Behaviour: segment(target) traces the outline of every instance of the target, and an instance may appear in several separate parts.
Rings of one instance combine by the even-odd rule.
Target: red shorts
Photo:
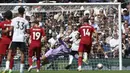
[[[41,51],[41,45],[34,43],[36,44],[31,43],[29,47],[29,49],[28,53],[29,57],[35,56],[34,55],[35,53],[37,57],[40,57]]]
[[[82,44],[79,44],[79,47],[78,52],[87,52],[89,54],[91,50],[91,46],[93,45]]]
[[[11,41],[11,39],[6,37],[2,37],[0,40],[0,54],[1,54],[5,55],[7,50],[8,50],[9,45]]]

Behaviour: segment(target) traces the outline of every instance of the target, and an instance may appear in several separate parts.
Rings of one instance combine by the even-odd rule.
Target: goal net
[[[59,34],[59,32],[61,29],[69,35],[75,29],[74,27],[78,28],[79,25],[81,25],[83,16],[84,17],[89,18],[89,24],[91,24],[97,31],[98,32],[100,45],[97,45],[95,42],[95,37],[93,37],[93,43],[92,47],[91,52],[89,55],[89,60],[88,64],[83,63],[83,64],[82,68],[85,70],[97,70],[97,64],[99,63],[103,64],[103,70],[121,70],[122,68],[122,53],[123,53],[121,49],[121,22],[120,3],[40,3],[28,4],[24,3],[21,3],[17,4],[0,4],[1,22],[2,20],[2,15],[5,11],[10,10],[14,13],[14,17],[16,17],[18,11],[17,11],[20,6],[23,6],[26,10],[24,17],[30,22],[34,21],[35,20],[39,20],[40,24],[41,27],[45,28],[47,37],[47,40],[51,39],[54,36]],[[59,56],[48,68],[49,64],[42,67],[43,70],[64,70],[67,65],[68,65],[69,61],[69,56],[67,55],[65,56]],[[14,59],[15,59],[14,70],[18,70],[19,68],[19,54],[17,53]],[[72,70],[76,70],[77,68],[77,59],[74,59],[70,68]],[[3,60],[1,67],[4,67],[5,65],[6,56]],[[43,49],[43,53],[45,51],[46,45],[44,45],[42,49]],[[26,64],[28,64],[27,58],[28,59],[27,52],[26,55]],[[124,69],[127,69],[127,67],[123,65]]]

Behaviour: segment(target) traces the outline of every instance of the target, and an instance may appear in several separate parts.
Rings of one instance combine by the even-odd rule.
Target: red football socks
[[[33,65],[32,64],[32,58],[30,56],[28,60],[29,66]]]
[[[78,60],[78,66],[81,66],[82,64],[82,57],[79,57]]]
[[[37,69],[40,69],[40,58],[37,58]]]
[[[14,56],[12,56],[10,62],[10,69],[12,69],[14,64],[14,58],[13,60]]]

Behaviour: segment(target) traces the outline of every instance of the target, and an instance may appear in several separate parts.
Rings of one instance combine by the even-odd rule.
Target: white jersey
[[[57,40],[52,37],[53,38],[51,38],[47,41],[50,43],[51,47],[51,48],[56,44]]]
[[[29,26],[29,22],[24,18],[20,17],[15,17],[17,18],[12,19],[11,26],[15,27],[13,29],[13,36],[12,41],[15,42],[25,42],[25,29],[26,31],[28,24]]]
[[[76,39],[76,35],[78,34],[78,31],[74,31],[68,36],[72,39],[69,40],[74,42],[73,43],[71,49],[74,51],[78,51],[80,39]]]

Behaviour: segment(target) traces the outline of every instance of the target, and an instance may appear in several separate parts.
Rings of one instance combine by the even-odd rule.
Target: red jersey
[[[41,43],[41,40],[42,36],[45,36],[45,32],[43,28],[39,27],[34,27],[29,29],[31,38],[31,43]]]
[[[0,27],[3,31],[4,30],[10,29],[11,23],[11,21],[4,21],[0,23]],[[12,36],[12,32],[7,32],[9,33],[2,33],[2,37],[7,37],[11,38]]]
[[[78,30],[81,36],[81,40],[80,43],[83,44],[88,44],[88,45],[92,44],[92,35],[95,29],[93,28],[94,27],[88,24],[85,24],[81,26]]]

